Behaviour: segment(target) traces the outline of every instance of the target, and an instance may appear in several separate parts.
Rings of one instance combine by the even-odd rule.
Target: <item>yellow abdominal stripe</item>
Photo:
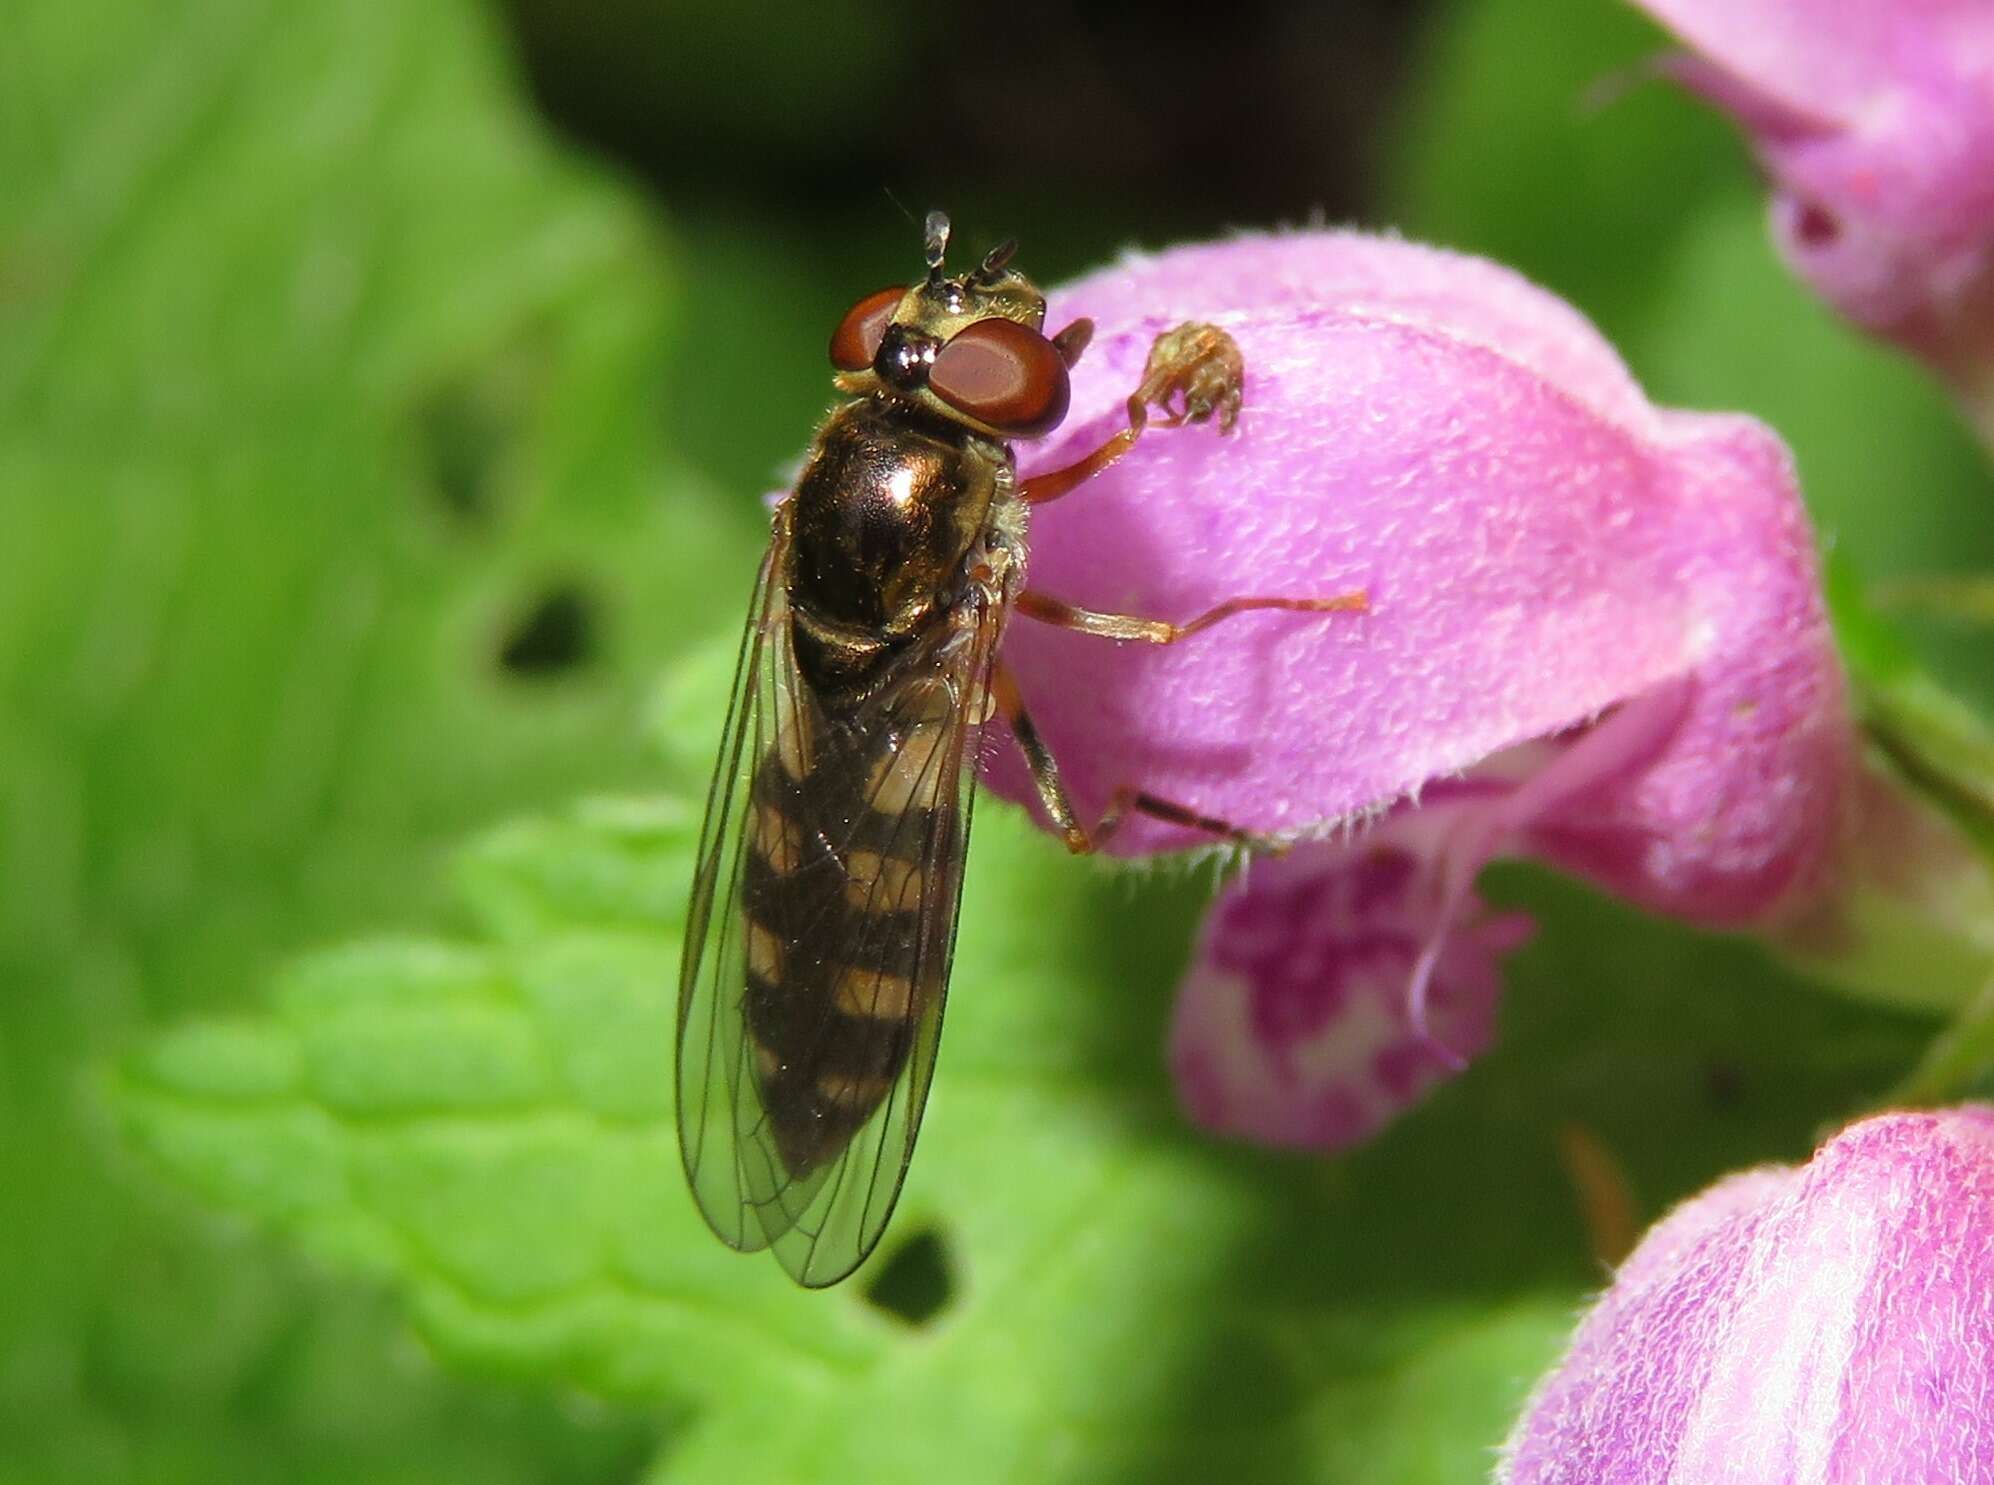
[[[894,912],[910,910],[917,906],[923,880],[922,871],[916,863],[862,849],[854,849],[846,855],[846,900],[852,907],[869,912]]]
[[[826,1074],[815,1084],[819,1101],[853,1111],[864,1111],[875,1107],[885,1096],[891,1087],[891,1080],[871,1077],[849,1077],[839,1074]]]
[[[931,772],[938,751],[946,742],[947,730],[941,723],[924,723],[909,730],[900,745],[875,762],[868,778],[867,801],[872,809],[882,814],[899,815],[918,799],[924,802],[933,798],[937,781]]]
[[[792,780],[800,782],[808,776],[812,766],[812,746],[801,717],[797,716],[793,721],[787,717],[777,723],[775,746],[784,771]]]
[[[915,992],[912,982],[906,978],[876,970],[845,967],[836,980],[834,999],[837,1010],[857,1018],[898,1020],[906,1018],[913,1006]]]
[[[783,1069],[784,1064],[779,1055],[758,1041],[751,1038],[753,1054],[761,1083],[765,1086],[773,1082]]]
[[[801,863],[800,830],[778,807],[758,802],[754,807],[753,841],[756,854],[777,874],[793,870]]]
[[[781,985],[784,959],[782,944],[777,935],[750,918],[747,922],[747,960],[750,971],[765,983],[772,986]]]

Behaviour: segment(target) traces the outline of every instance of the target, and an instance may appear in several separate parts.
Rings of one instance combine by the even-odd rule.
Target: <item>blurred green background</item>
[[[1813,1131],[1896,1078],[1930,1027],[1828,997],[1739,946],[1646,921],[1527,869],[1496,872],[1492,892],[1545,924],[1513,969],[1502,1048],[1374,1146],[1331,1162],[1212,1145],[1177,1119],[1157,1048],[1207,883],[1165,875],[1131,882],[1070,862],[1001,807],[982,812],[948,1047],[906,1206],[870,1279],[814,1296],[713,1245],[690,1212],[664,1122],[672,942],[719,673],[766,522],[760,506],[827,399],[822,343],[842,308],[913,261],[911,214],[945,204],[973,246],[1018,232],[1030,270],[1053,283],[1123,248],[1315,217],[1381,226],[1505,258],[1596,318],[1659,401],[1756,411],[1789,438],[1822,529],[1870,577],[1985,571],[1994,560],[1987,468],[1931,385],[1833,322],[1770,261],[1748,161],[1721,122],[1653,85],[1620,86],[1659,38],[1609,0],[958,7],[882,2],[25,0],[0,23],[0,1482],[975,1479],[1474,1479],[1599,1271],[1558,1147],[1573,1126],[1611,1153],[1644,1217],[1733,1165],[1802,1154]],[[1994,698],[1981,638],[1935,625],[1913,637],[1958,687]]]

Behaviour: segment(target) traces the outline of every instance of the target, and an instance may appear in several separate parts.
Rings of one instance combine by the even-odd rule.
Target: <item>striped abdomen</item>
[[[810,727],[790,723],[759,760],[751,786],[742,896],[747,970],[745,1017],[766,1113],[789,1174],[800,1178],[837,1155],[886,1098],[907,1062],[924,1012],[940,990],[949,922],[936,923],[926,904],[954,904],[940,877],[959,870],[956,780],[945,755],[952,734],[945,689],[938,685],[861,712],[884,718],[869,726],[818,713]]]

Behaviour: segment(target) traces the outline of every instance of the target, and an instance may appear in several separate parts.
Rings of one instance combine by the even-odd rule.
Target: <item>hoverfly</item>
[[[1235,598],[1182,625],[1079,608],[1023,587],[1028,509],[1065,494],[1131,448],[1158,406],[1165,427],[1213,417],[1229,431],[1241,401],[1244,363],[1232,337],[1211,325],[1185,324],[1158,337],[1122,430],[1073,465],[1021,480],[1010,443],[1051,433],[1068,411],[1069,375],[1093,332],[1085,319],[1045,336],[1046,301],[1000,245],[963,275],[944,273],[949,222],[937,211],[925,223],[926,279],[863,297],[839,323],[828,348],[841,401],[821,424],[797,483],[774,512],[770,545],[758,573],[698,851],[681,967],[676,1066],[678,1123],[684,1169],[703,1216],[723,1242],[741,1251],[769,1247],[799,1284],[824,1287],[850,1274],[877,1244],[900,1190],[932,1079],[950,969],[983,723],[1000,712],[1023,750],[1045,808],[1075,853],[1096,849],[1131,809],[1253,846],[1262,840],[1221,821],[1129,788],[1117,793],[1092,831],[1082,826],[998,650],[1011,613],[1111,639],[1171,643],[1241,611],[1362,609],[1362,593],[1323,599]]]

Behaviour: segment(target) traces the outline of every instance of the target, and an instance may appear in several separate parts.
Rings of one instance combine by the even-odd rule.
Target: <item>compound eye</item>
[[[860,372],[870,367],[896,310],[906,292],[905,287],[888,287],[863,298],[848,311],[832,336],[829,347],[830,360],[836,369],[846,372]]]
[[[1070,389],[1066,365],[1052,342],[1036,331],[1009,319],[989,318],[969,324],[942,347],[929,371],[928,388],[954,408],[1009,437],[1036,437],[1052,431],[1067,414]]]

